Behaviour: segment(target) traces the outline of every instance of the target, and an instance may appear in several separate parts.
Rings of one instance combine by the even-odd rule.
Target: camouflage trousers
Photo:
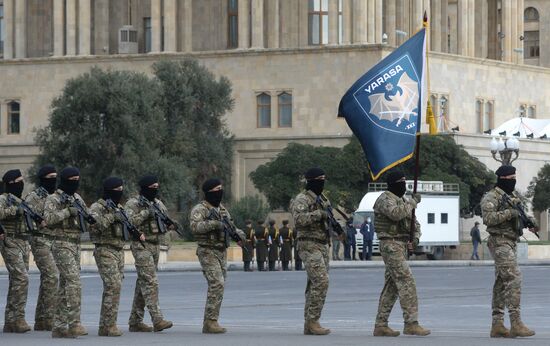
[[[43,237],[33,237],[31,245],[34,260],[40,272],[40,284],[35,314],[35,322],[52,322],[55,308],[55,299],[58,283],[58,272],[52,252],[53,241]]]
[[[495,280],[493,288],[492,307],[492,316],[493,322],[504,321],[505,308],[508,308],[511,322],[520,320],[520,308],[521,286],[522,279],[520,270],[517,261],[517,243],[513,240],[500,237],[490,236],[488,240],[488,246],[495,263]]]
[[[380,296],[378,310],[375,326],[387,326],[390,314],[395,303],[398,298],[403,312],[404,323],[413,323],[418,321],[418,301],[415,281],[407,261],[407,244],[405,241],[391,240],[380,240],[380,250],[385,266],[385,281],[383,289]]]
[[[307,283],[305,293],[305,298],[304,317],[305,321],[316,321],[320,319],[328,290],[329,284],[329,262],[328,245],[324,245],[313,241],[300,240],[297,246],[298,253],[304,263],[307,274]]]
[[[203,274],[207,281],[208,287],[207,296],[204,314],[204,320],[218,320],[224,293],[224,284],[226,276],[227,254],[225,250],[220,250],[211,248],[202,247],[198,246],[196,253],[202,268]]]
[[[53,329],[63,329],[80,324],[81,302],[80,260],[80,253],[81,251],[80,244],[62,240],[57,240],[53,242],[52,253],[59,272],[59,280],[56,298],[56,308],[54,314]]]
[[[159,285],[156,273],[159,259],[160,247],[156,244],[145,242],[145,246],[137,241],[133,241],[131,245],[131,249],[135,260],[135,265],[137,273],[137,277],[133,302],[132,309],[129,320],[129,325],[134,325],[143,322],[145,306],[147,308],[154,323],[164,319],[163,315],[160,309],[159,302]]]
[[[4,241],[0,241],[0,251],[9,274],[9,285],[5,310],[5,323],[13,323],[19,320],[25,319],[25,308],[27,300],[28,290],[28,277],[29,255],[30,250],[28,241],[20,239],[5,237]]]
[[[99,327],[107,327],[116,326],[117,320],[122,282],[124,275],[124,250],[120,250],[104,245],[96,245],[94,256],[98,269],[100,275],[103,282],[103,289],[102,302],[100,314]]]

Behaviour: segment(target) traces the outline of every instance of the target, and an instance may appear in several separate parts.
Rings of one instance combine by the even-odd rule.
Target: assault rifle
[[[328,218],[329,224],[329,228],[327,231],[330,240],[330,229],[334,232],[339,236],[343,236],[341,235],[346,233],[340,224],[334,217],[333,209],[330,205],[324,206],[323,200],[327,200],[324,195],[319,195],[321,196],[317,196],[316,203],[326,211]],[[349,218],[343,212],[338,209],[336,209],[345,219]]]
[[[87,228],[86,223],[92,225],[96,223],[95,218],[87,212],[78,199],[73,197],[73,201],[70,200],[70,196],[64,192],[61,195],[61,204],[68,204],[72,207],[76,208],[78,212],[79,224],[81,233],[87,233]]]
[[[139,240],[142,245],[145,244],[140,240],[141,232],[131,223],[127,214],[123,208],[117,206],[110,198],[106,200],[107,207],[114,211],[116,215],[120,216],[120,221],[123,227],[123,235],[122,239],[127,242],[130,238],[130,233],[134,240]]]
[[[242,241],[239,235],[235,226],[227,216],[228,215],[221,215],[215,208],[211,208],[209,214],[208,219],[212,220],[221,221],[224,227],[224,240],[226,248],[230,246],[230,241],[231,239],[238,243],[245,253],[249,254],[249,252],[245,245]]]
[[[158,229],[159,229],[159,233],[164,234],[167,232],[167,227],[173,226],[173,228],[180,237],[184,239],[184,234],[182,230],[180,225],[175,221],[170,218],[167,214],[162,211],[157,203],[151,202],[141,195],[139,198],[139,203],[145,206],[151,210],[154,214]]]
[[[509,205],[517,211],[519,215],[519,223],[518,236],[522,237],[524,228],[532,229],[536,229],[536,226],[527,215],[524,210],[520,203],[514,203],[509,196],[505,192],[502,196],[503,202]],[[537,236],[540,240],[540,237],[537,231],[531,231]]]
[[[16,200],[12,195],[8,194],[8,205],[18,205],[23,210],[25,222],[27,228],[29,232],[34,233],[35,229],[33,221],[37,223],[37,224],[41,224],[44,220],[44,219],[41,215],[37,213],[23,200],[18,204]]]

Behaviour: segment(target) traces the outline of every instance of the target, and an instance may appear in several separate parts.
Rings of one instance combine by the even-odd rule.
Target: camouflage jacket
[[[486,193],[481,202],[481,206],[483,219],[483,222],[487,227],[486,231],[492,235],[502,235],[510,239],[515,240],[519,239],[520,224],[519,217],[517,217],[513,211],[514,208],[503,200],[505,193],[502,189],[496,187]],[[509,196],[513,204],[522,203],[515,190],[512,195]]]
[[[190,214],[190,222],[191,230],[199,246],[213,247],[220,249],[225,249],[228,245],[229,239],[225,239],[230,235],[225,235],[224,229],[224,225],[221,218],[225,216],[232,222],[233,222],[229,213],[226,208],[222,205],[216,208],[205,201],[203,201],[193,207]],[[241,230],[237,230],[242,240],[247,236]],[[211,209],[217,209],[217,216],[212,215]]]
[[[79,194],[75,193],[71,196],[66,194],[58,188],[53,194],[47,195],[44,207],[44,218],[53,235],[57,236],[61,236],[75,240],[80,240],[80,228],[78,215],[74,216],[70,214],[69,208],[75,199],[79,200],[84,209],[88,211],[85,203]],[[64,194],[67,198],[65,199]]]
[[[45,204],[46,199],[49,194],[42,186],[30,192],[25,198],[25,201],[35,213],[37,213],[42,216],[44,216],[44,212]],[[35,223],[34,222],[34,226],[37,233],[53,235],[53,232],[47,227],[43,227]]]
[[[5,229],[7,234],[28,234],[28,230],[25,224],[22,210],[18,207],[22,200],[15,196],[7,193],[0,194],[0,222]],[[13,204],[8,201],[8,195],[15,199],[15,203]]]
[[[297,234],[295,239],[300,240],[302,239],[317,240],[324,243],[329,243],[328,225],[325,211],[328,206],[330,206],[330,201],[322,195],[318,196],[311,191],[307,190],[297,195],[290,203],[290,211],[294,219],[296,234]],[[321,205],[317,202],[319,198]]]
[[[120,249],[122,249],[124,245],[123,234],[123,225],[116,220],[115,213],[112,209],[108,208],[105,200],[100,199],[90,207],[90,212],[97,222],[94,228],[90,228],[90,235],[91,241],[95,244],[99,244],[110,245]]]
[[[164,235],[160,231],[153,211],[141,200],[142,196],[136,196],[128,200],[125,205],[125,209],[128,215],[130,221],[140,232],[144,234],[147,242],[158,243],[164,243],[165,239]],[[161,200],[155,198],[155,199],[152,203],[156,203],[162,212],[167,213],[167,209]]]
[[[388,238],[402,238],[409,241],[410,235],[410,229],[412,210],[416,207],[417,203],[412,199],[405,197],[399,197],[389,191],[385,191],[379,196],[374,205],[374,219],[375,231],[379,239]],[[414,238],[417,243],[421,236],[420,224],[415,219],[415,226]]]

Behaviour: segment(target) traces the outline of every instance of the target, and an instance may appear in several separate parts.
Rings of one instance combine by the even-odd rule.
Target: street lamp
[[[499,138],[498,142],[493,136],[490,145],[490,150],[494,159],[499,162],[503,165],[510,165],[518,158],[519,154],[519,142],[517,138],[513,137],[506,139]],[[498,152],[500,159],[495,156]],[[513,153],[514,157],[512,158]]]

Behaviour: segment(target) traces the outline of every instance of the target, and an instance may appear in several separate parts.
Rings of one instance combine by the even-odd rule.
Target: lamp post
[[[490,150],[494,159],[499,162],[503,165],[510,165],[518,158],[519,154],[519,142],[517,138],[513,137],[506,139],[499,138],[498,142],[493,136],[490,145]],[[498,152],[500,160],[496,155]]]

